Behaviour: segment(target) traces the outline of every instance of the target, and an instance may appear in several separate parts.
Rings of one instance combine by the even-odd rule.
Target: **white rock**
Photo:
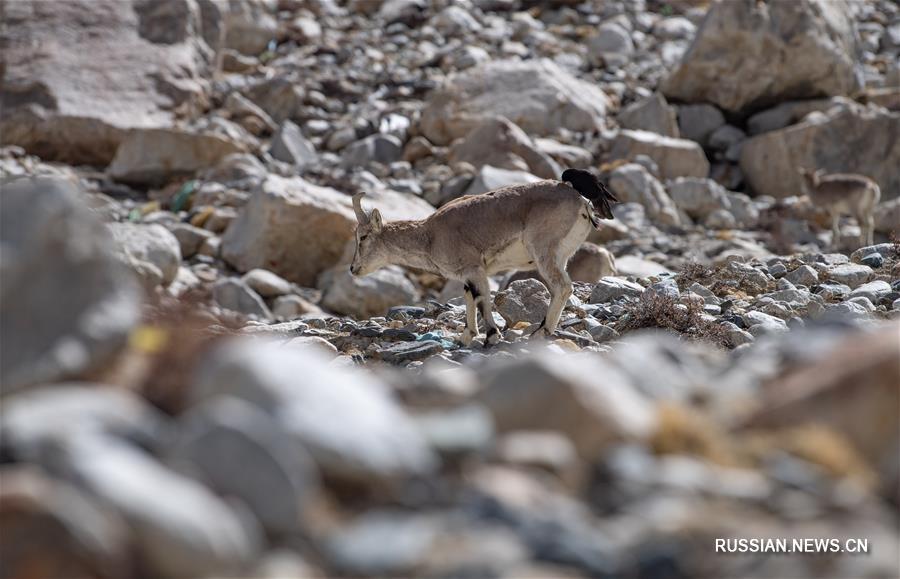
[[[651,96],[631,104],[620,112],[617,118],[619,122],[623,127],[628,129],[648,131],[670,137],[678,138],[680,134],[675,109],[668,104],[664,96],[658,92],[654,92]]]
[[[540,150],[524,131],[507,119],[500,117],[485,120],[462,140],[456,142],[451,146],[448,156],[449,163],[467,162],[478,168],[487,165],[503,169],[525,171],[546,179],[558,179],[562,171],[558,164],[548,155]]]
[[[0,264],[0,336],[3,361],[0,365],[0,387],[6,393],[38,383],[50,383],[78,376],[105,363],[123,346],[132,327],[139,319],[140,289],[130,272],[116,260],[112,239],[104,226],[83,205],[83,199],[70,183],[52,178],[27,178],[3,184],[0,218],[0,245],[3,249]]]
[[[645,131],[622,130],[614,142],[610,154],[610,159],[627,159],[632,160],[638,155],[645,155],[651,158],[658,166],[663,179],[673,179],[677,177],[707,177],[710,165],[702,149],[697,143],[684,139],[676,139]]]
[[[675,204],[666,192],[662,184],[655,178],[642,166],[635,163],[629,163],[618,167],[611,172],[607,184],[619,200],[625,203],[632,202],[639,203],[645,208],[647,216],[655,222],[667,225],[676,225],[680,223],[680,218]]]
[[[424,136],[436,145],[443,145],[468,133],[485,116],[504,116],[531,135],[551,135],[561,128],[575,131],[594,131],[602,126],[609,103],[608,97],[597,87],[573,77],[551,61],[544,59],[528,61],[503,60],[490,62],[449,77],[443,86],[432,93],[422,113],[420,128]]]
[[[4,91],[16,96],[10,101],[5,100],[0,126],[4,144],[17,144],[45,158],[104,166],[111,161],[119,145],[131,130],[172,127],[178,107],[202,98],[201,76],[211,63],[211,52],[202,38],[193,33],[200,28],[199,12],[188,10],[178,16],[167,10],[154,10],[156,3],[78,0],[61,3],[33,0],[14,2],[5,7],[4,20],[16,24],[9,28],[4,49]],[[214,14],[210,23],[215,24],[218,19]]]
[[[826,0],[810,0],[806,2],[778,2],[761,4],[750,2],[722,2],[711,5],[690,49],[678,67],[660,86],[666,95],[686,102],[709,102],[735,112],[765,101],[771,102],[788,97],[852,94],[861,87],[861,77],[856,66],[857,40],[849,7],[845,4]]]
[[[265,298],[271,298],[285,295],[291,291],[291,286],[290,282],[267,270],[261,269],[253,269],[245,274],[242,278],[245,284],[261,296]]]
[[[679,178],[668,183],[667,187],[672,200],[677,207],[694,219],[703,222],[714,212],[718,210],[727,210],[731,209],[731,203],[726,191],[723,187],[711,179],[699,178]]]
[[[900,172],[894,169],[900,165],[900,139],[895,138],[900,132],[900,113],[874,108],[860,110],[856,107],[832,111],[815,120],[807,120],[780,130],[764,133],[745,141],[740,156],[740,167],[753,191],[760,195],[770,195],[778,198],[803,194],[802,178],[798,171],[799,167],[821,169],[829,173],[852,173],[863,174],[879,183],[883,201],[895,197],[900,189]],[[841,135],[840,140],[833,137],[837,134]]]
[[[466,195],[478,195],[498,188],[515,185],[540,181],[540,178],[528,172],[502,169],[488,165],[484,165],[478,172],[474,179],[464,193]]]
[[[270,175],[228,228],[222,239],[222,257],[239,271],[261,268],[271,271],[289,280],[308,287],[314,285],[316,277],[323,271],[337,264],[343,254],[345,245],[352,237],[357,223],[350,197],[330,188],[318,186],[299,178],[286,178]],[[386,220],[425,218],[434,209],[425,201],[410,195],[383,190],[370,192],[363,204],[378,207]]]
[[[108,173],[113,179],[124,182],[142,184],[160,184],[177,175],[190,175],[201,169],[213,167],[226,157],[235,153],[243,152],[243,146],[218,134],[208,134],[176,129],[159,129],[133,130],[122,141],[108,169]]]
[[[107,224],[116,244],[116,249],[122,256],[124,261],[130,265],[140,267],[140,263],[147,263],[158,269],[161,274],[161,282],[167,286],[175,277],[182,260],[180,245],[178,239],[162,225],[156,224],[147,225],[124,222]]]

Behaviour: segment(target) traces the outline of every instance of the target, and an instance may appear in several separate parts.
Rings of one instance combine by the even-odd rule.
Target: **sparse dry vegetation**
[[[617,329],[622,333],[644,328],[658,328],[672,330],[688,339],[708,341],[722,347],[729,347],[727,334],[722,326],[714,321],[704,318],[702,307],[695,302],[683,304],[668,296],[653,295],[655,296],[645,297],[629,306],[626,314],[620,322]]]

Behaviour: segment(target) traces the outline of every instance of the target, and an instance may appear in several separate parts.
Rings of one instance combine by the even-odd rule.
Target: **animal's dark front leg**
[[[459,340],[465,345],[468,346],[478,334],[477,317],[477,291],[474,285],[467,281],[464,285],[464,294],[466,305],[466,327]]]
[[[501,338],[500,331],[493,318],[491,298],[489,282],[486,273],[480,272],[477,278],[471,280],[475,290],[479,294],[475,301],[479,304],[481,313],[486,329],[486,345],[493,345],[498,343]]]

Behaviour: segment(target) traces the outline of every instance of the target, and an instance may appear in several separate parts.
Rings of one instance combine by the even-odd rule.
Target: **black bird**
[[[589,200],[596,211],[603,219],[614,219],[609,203],[619,203],[619,201],[600,180],[596,175],[589,171],[580,169],[567,169],[562,173],[561,180],[569,183],[583,196]]]

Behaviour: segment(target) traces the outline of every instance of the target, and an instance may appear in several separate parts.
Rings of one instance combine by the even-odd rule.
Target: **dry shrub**
[[[681,304],[670,296],[654,295],[644,297],[626,308],[626,314],[616,329],[621,333],[646,328],[660,328],[673,330],[679,334],[693,340],[702,340],[711,342],[722,347],[730,347],[726,331],[719,323],[704,318],[702,307],[696,303]]]
[[[690,287],[695,282],[699,282],[708,279],[715,274],[714,270],[710,269],[695,261],[690,261],[684,265],[674,278],[679,290],[683,291]]]
[[[679,290],[683,291],[689,288],[692,283],[697,282],[706,287],[719,298],[734,297],[741,299],[760,293],[759,288],[748,281],[750,273],[732,269],[726,264],[721,264],[710,268],[696,262],[692,261],[685,264],[674,278]],[[802,265],[802,262],[797,262],[797,266]]]

